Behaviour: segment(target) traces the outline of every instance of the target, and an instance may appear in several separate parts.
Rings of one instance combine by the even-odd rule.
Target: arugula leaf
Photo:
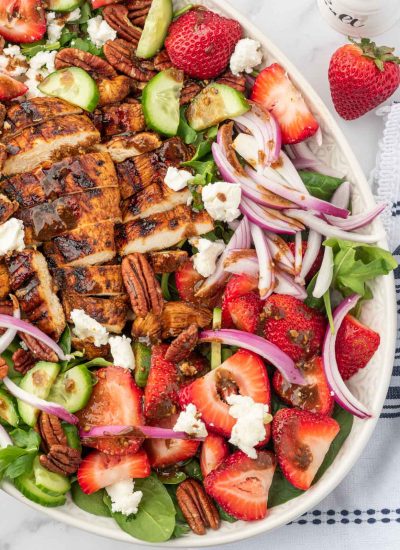
[[[101,47],[99,48],[94,45],[88,38],[82,38],[78,37],[78,38],[72,40],[71,43],[71,47],[79,49],[83,51],[91,53],[91,54],[103,57],[103,48]]]
[[[313,291],[315,287],[316,282],[318,275],[319,272],[314,275],[314,276],[310,282],[307,287],[307,297],[304,303],[308,306],[317,310],[322,311],[324,310],[324,302],[322,297],[320,298],[315,298],[313,295]]]
[[[335,328],[332,311],[330,292],[329,288],[323,295],[322,297],[329,323],[332,334],[336,333],[335,332]]]
[[[310,193],[314,196],[321,199],[328,201],[330,200],[335,190],[343,183],[344,179],[342,179],[324,175],[317,173],[308,171],[300,170],[299,174],[303,182]]]
[[[75,22],[80,25],[86,23],[91,17],[92,19],[92,10],[90,4],[86,1],[80,8],[81,12],[80,13],[80,18]]]
[[[27,44],[21,44],[21,54],[29,58],[30,58],[36,55],[37,53],[45,51],[50,51],[57,50],[61,47],[61,43],[59,41],[49,44],[46,43],[45,40],[38,41]]]
[[[60,46],[63,47],[67,46],[72,40],[78,38],[78,34],[69,30],[67,26],[63,28],[60,38],[59,43],[60,41]]]

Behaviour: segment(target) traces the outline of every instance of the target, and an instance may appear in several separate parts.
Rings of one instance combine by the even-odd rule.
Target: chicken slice
[[[121,207],[122,211],[123,223],[140,218],[145,218],[155,214],[165,212],[179,205],[187,204],[191,192],[187,188],[176,192],[171,190],[168,186],[163,183],[160,184],[156,183],[146,187],[144,190],[132,196],[123,202]]]
[[[45,258],[39,251],[31,249],[26,249],[6,258],[6,263],[8,268],[10,279],[10,285],[18,300],[22,310],[29,321],[35,325],[55,340],[59,339],[66,325],[65,316],[60,302],[54,290],[54,285]]]
[[[82,295],[93,296],[111,296],[125,294],[125,288],[123,283],[120,265],[107,265],[105,266],[67,267],[54,269],[52,273],[58,287],[64,291],[71,292]]]
[[[71,321],[71,312],[75,309],[83,309],[85,313],[99,322],[109,331],[115,333],[121,333],[127,321],[128,311],[128,297],[125,295],[119,295],[111,297],[95,297],[83,296],[79,294],[71,292],[65,292],[62,296],[62,301],[66,317],[69,322]]]
[[[8,176],[32,170],[45,161],[56,161],[67,156],[82,153],[87,148],[100,141],[100,135],[88,117],[81,115],[66,115],[45,122],[36,126],[26,128],[16,135],[4,138],[8,156],[4,163],[3,175]]]
[[[9,295],[11,291],[9,274],[8,269],[5,263],[1,262],[0,265],[0,300],[4,300],[4,299],[8,298]]]
[[[154,150],[161,146],[162,142],[156,133],[150,132],[142,132],[134,135],[118,135],[113,137],[108,141],[96,146],[96,150],[108,152],[114,162],[119,163],[124,161],[129,158],[141,155]]]
[[[10,201],[8,197],[0,193],[0,224],[1,224],[7,221],[18,209],[18,203],[14,201]]]
[[[141,103],[126,103],[114,105],[108,105],[94,111],[91,117],[95,126],[104,138],[110,137],[119,134],[130,132],[141,132],[145,130],[146,126]]]

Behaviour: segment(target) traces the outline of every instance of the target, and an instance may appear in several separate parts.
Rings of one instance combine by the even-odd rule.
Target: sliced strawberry
[[[204,480],[204,486],[208,494],[228,513],[238,519],[249,521],[262,519],[266,516],[268,495],[276,466],[276,460],[274,454],[269,451],[260,451],[256,459],[251,459],[241,451],[237,451],[226,459],[217,469],[212,471]]]
[[[225,288],[222,300],[222,328],[233,328],[235,326],[229,311],[229,305],[233,300],[256,290],[258,286],[258,281],[256,278],[246,275],[233,275],[228,282]]]
[[[165,355],[168,345],[163,345],[153,346],[152,350],[150,371],[145,389],[144,400],[144,410],[146,418],[151,419],[159,419],[170,415],[176,412],[178,401],[178,392],[180,384],[180,377],[176,365],[169,361],[165,360]]]
[[[326,325],[325,317],[318,311],[309,307],[297,298],[291,296],[274,294],[267,299],[264,309],[265,325],[264,335],[266,339],[275,344],[283,351],[289,355],[295,362],[306,360],[316,355],[320,354],[325,333]]]
[[[355,374],[359,370],[367,366],[372,357],[380,345],[380,335],[350,315],[346,315],[338,332],[336,342],[336,357],[340,373],[343,379],[347,380]]]
[[[120,2],[120,0],[91,0],[92,5],[93,9],[97,9],[102,7],[108,5]]]
[[[145,447],[149,458],[150,464],[152,468],[164,468],[189,459],[193,457],[197,452],[200,442],[189,439],[185,440],[177,439],[148,439],[145,443]],[[177,421],[178,415],[172,415],[171,417],[162,419],[163,420],[157,422],[157,426],[164,428],[172,428]]]
[[[144,420],[142,409],[142,390],[137,387],[129,371],[120,367],[111,366],[100,369],[96,372],[97,382],[94,386],[90,399],[86,407],[77,413],[81,427],[86,429],[97,426],[112,425],[144,425]],[[107,454],[116,455],[123,455],[136,453],[142,442],[141,438],[129,437],[121,438],[102,438],[85,441],[86,446],[93,447]]]
[[[151,472],[149,462],[146,453],[140,449],[137,453],[125,456],[111,456],[98,451],[92,451],[82,460],[77,473],[78,482],[83,492],[87,494],[91,494],[105,487],[126,479],[139,478],[145,478],[149,476]]]
[[[193,402],[202,415],[202,419],[210,430],[218,433],[226,437],[230,437],[232,429],[236,421],[229,413],[229,406],[224,398],[231,393],[239,393],[245,396],[249,396],[257,403],[270,404],[270,386],[265,366],[262,360],[255,354],[246,350],[240,350],[225,361],[222,365],[208,373],[180,391],[180,399],[182,406]],[[266,442],[270,435],[270,425],[266,424]]]
[[[0,5],[0,35],[10,42],[19,43],[29,43],[42,39],[46,31],[46,24],[45,11],[41,0],[1,0]]]
[[[229,453],[229,449],[227,443],[223,437],[216,434],[209,434],[202,445],[200,457],[200,465],[203,477],[206,477],[209,473],[217,468],[225,459]]]
[[[250,293],[239,297],[235,298],[228,303],[228,309],[234,325],[240,330],[251,333],[255,333],[259,324],[259,319],[264,303],[260,298],[258,294]]]
[[[303,374],[307,384],[302,386],[288,383],[279,371],[275,371],[273,378],[273,386],[275,391],[282,400],[292,406],[315,413],[319,413],[325,415],[329,415],[333,412],[334,401],[325,376],[322,359],[319,357],[315,357],[307,362],[299,364],[299,368]]]
[[[270,111],[277,119],[282,131],[282,140],[284,144],[297,143],[310,137],[317,132],[319,125],[309,109],[300,92],[293,84],[289,78],[285,70],[281,65],[274,63],[260,72],[255,82],[252,93],[251,99]]]
[[[217,306],[220,302],[221,298],[219,293],[206,299],[197,297],[194,295],[205,279],[194,269],[192,260],[187,260],[175,273],[175,282],[178,293],[182,301],[185,301],[206,306],[212,308]]]
[[[313,264],[308,274],[305,279],[306,279],[306,282],[310,282],[319,270],[321,266],[323,258],[323,248],[321,247],[316,259]],[[307,249],[307,241],[302,240],[302,253],[304,257],[304,255]],[[288,244],[294,256],[295,252],[295,245],[294,241],[292,241],[288,243]]]
[[[275,450],[281,470],[290,483],[299,489],[307,490],[310,486],[329,449],[332,442],[339,432],[340,427],[336,420],[326,416],[296,409],[281,409],[274,415],[272,431]]]
[[[13,99],[22,95],[26,93],[28,89],[26,85],[19,81],[6,74],[0,73],[0,101],[5,101]]]

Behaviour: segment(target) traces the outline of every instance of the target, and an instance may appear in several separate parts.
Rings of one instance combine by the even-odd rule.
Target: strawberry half
[[[280,398],[286,403],[295,407],[324,415],[329,415],[333,412],[334,401],[325,376],[322,359],[318,356],[309,361],[298,365],[298,367],[302,373],[306,381],[305,385],[301,386],[294,384],[289,384],[284,378],[280,372],[276,370],[273,377],[273,387]]]
[[[98,451],[94,451],[89,454],[82,460],[77,473],[77,479],[82,491],[86,494],[91,494],[105,487],[126,479],[139,478],[145,478],[149,476],[151,472],[149,462],[146,454],[142,449],[135,454],[124,456],[111,456]]]
[[[227,66],[236,44],[242,36],[242,30],[240,24],[232,19],[228,19],[206,9],[199,7],[185,13],[170,25],[168,35],[165,41],[165,46],[173,64],[184,71],[188,76],[199,79],[212,79],[219,75]]]
[[[272,430],[273,441],[279,465],[284,475],[292,485],[299,489],[306,490],[311,486],[312,482],[328,451],[332,442],[340,431],[340,427],[336,420],[326,416],[296,409],[281,409],[274,415]]]
[[[227,443],[224,438],[216,434],[209,434],[206,438],[202,445],[200,457],[200,467],[204,478],[205,477],[219,466],[229,454],[229,449]]]
[[[231,302],[240,297],[253,292],[258,288],[258,281],[256,278],[246,275],[233,275],[229,280],[225,288],[222,300],[222,328],[232,328],[235,326],[229,309]]]
[[[156,420],[170,415],[176,412],[178,401],[178,392],[180,384],[180,377],[176,365],[164,358],[169,345],[163,345],[153,346],[152,350],[150,371],[145,389],[144,398],[144,410],[146,418]]]
[[[46,31],[46,24],[45,11],[41,0],[1,0],[0,5],[0,36],[2,36],[8,41],[15,43],[29,43],[42,39]]]
[[[0,101],[7,101],[15,98],[20,96],[24,94],[28,91],[28,87],[24,84],[8,75],[0,73]]]
[[[255,354],[246,350],[240,350],[225,361],[222,365],[180,390],[180,399],[182,406],[193,402],[202,415],[202,419],[210,430],[218,433],[226,437],[230,437],[232,429],[236,421],[229,413],[229,406],[223,398],[232,393],[239,393],[244,396],[249,396],[257,403],[270,404],[270,386],[265,366],[262,360]],[[270,436],[270,424],[266,424],[266,443]]]
[[[109,366],[96,371],[97,382],[94,386],[90,399],[85,408],[76,413],[79,419],[81,427],[85,429],[97,426],[112,425],[144,425],[144,420],[142,409],[142,392],[135,383],[129,371],[120,367]],[[141,438],[127,436],[122,438],[101,438],[89,440],[85,440],[85,445],[111,455],[124,455],[136,453],[142,442]]]
[[[144,445],[149,457],[150,464],[152,468],[164,468],[189,459],[193,457],[197,452],[200,442],[189,439],[185,440],[179,439],[147,439]],[[178,415],[174,415],[157,422],[159,427],[172,429],[177,420]]]
[[[276,294],[269,297],[265,303],[264,311],[265,321],[265,328],[264,335],[266,339],[275,344],[283,351],[289,355],[295,362],[304,361],[316,355],[319,355],[321,350],[326,328],[326,321],[323,315],[318,311],[309,307],[297,298],[286,295],[278,295]]]
[[[256,459],[252,459],[242,452],[237,451],[226,459],[217,469],[212,471],[204,480],[204,486],[208,494],[228,513],[238,519],[249,521],[262,519],[266,516],[268,495],[276,466],[276,460],[274,454],[268,451],[260,451]]]
[[[120,0],[91,0],[92,5],[93,9],[97,9],[102,7],[108,5],[120,2]]]
[[[318,123],[312,114],[300,92],[293,84],[289,78],[285,70],[281,65],[274,63],[260,72],[255,82],[252,92],[251,99],[270,111],[276,118],[281,128],[283,144],[291,144],[300,142],[310,137],[316,133],[319,127]]]
[[[336,358],[340,374],[344,380],[348,380],[361,369],[365,368],[380,345],[380,335],[350,315],[346,315],[342,323],[337,335],[335,350],[336,352]]]
[[[205,299],[196,297],[195,294],[201,284],[205,279],[194,269],[192,260],[187,260],[175,273],[175,282],[178,293],[182,301],[185,301],[206,306],[212,308],[216,307],[220,302],[220,295],[218,294]]]

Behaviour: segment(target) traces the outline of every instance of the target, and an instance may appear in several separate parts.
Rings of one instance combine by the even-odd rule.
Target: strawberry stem
[[[348,37],[351,43],[352,43],[359,47],[363,51],[363,56],[372,60],[373,60],[376,66],[381,72],[384,71],[384,67],[386,62],[392,62],[400,65],[400,58],[393,54],[396,48],[392,48],[385,46],[378,47],[376,43],[367,38],[362,38],[360,42],[358,42],[351,37]]]

